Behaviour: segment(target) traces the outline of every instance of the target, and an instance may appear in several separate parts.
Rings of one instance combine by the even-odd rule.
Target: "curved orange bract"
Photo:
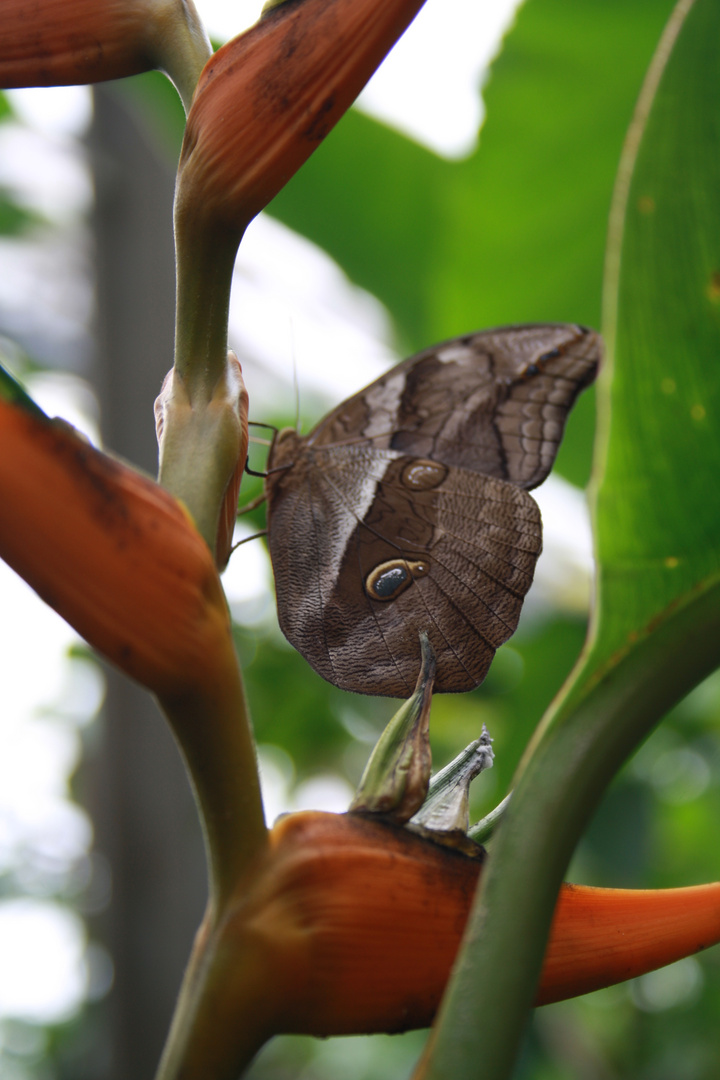
[[[243,928],[266,950],[281,1003],[277,1032],[329,1035],[405,1030],[430,1025],[440,1002],[472,903],[482,864],[456,851],[436,845],[406,830],[360,816],[305,812],[282,818],[271,832],[271,854],[242,911]],[[720,941],[720,882],[708,885],[672,890],[616,890],[564,885],[558,903],[537,999],[541,1004],[585,993],[660,967]]]
[[[210,551],[179,502],[151,480],[93,447],[64,422],[46,420],[0,399],[0,556],[17,572],[91,644],[124,671],[159,695],[173,696],[217,681],[217,665],[233,655],[227,607]]]

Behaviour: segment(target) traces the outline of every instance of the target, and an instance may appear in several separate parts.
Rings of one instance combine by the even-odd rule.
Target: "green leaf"
[[[271,204],[272,213],[331,252],[353,279],[380,297],[391,310],[408,345],[419,350],[436,340],[480,327],[516,321],[569,319],[598,326],[606,224],[618,157],[644,72],[672,3],[668,0],[587,0],[569,5],[562,0],[534,0],[526,5],[491,70],[485,94],[487,117],[476,152],[462,161],[447,161],[356,111],[349,113]]]
[[[5,92],[0,91],[0,123],[1,123],[13,117],[13,112]]]
[[[470,928],[470,940],[447,997],[431,1061],[422,1076],[475,1077],[477,1060],[483,1059],[483,1080],[509,1077],[527,1010],[531,1004],[559,884],[576,841],[614,772],[669,708],[720,663],[720,550],[717,542],[720,397],[720,325],[716,287],[720,243],[718,92],[720,80],[720,8],[711,0],[681,0],[668,25],[647,78],[622,161],[609,248],[606,293],[607,364],[600,395],[599,482],[595,502],[599,566],[598,599],[586,654],[564,694],[550,711],[521,774],[507,822],[503,824]]]
[[[614,238],[608,269],[606,414],[609,418],[603,480],[596,499],[597,543],[601,569],[601,609],[594,648],[594,661],[597,665],[647,631],[659,614],[687,598],[720,570],[717,479],[720,472],[720,284],[720,112],[718,108],[718,7],[704,0],[693,8],[662,78],[642,131],[642,113],[630,133],[627,162],[638,138],[643,137],[627,193],[621,190]]]

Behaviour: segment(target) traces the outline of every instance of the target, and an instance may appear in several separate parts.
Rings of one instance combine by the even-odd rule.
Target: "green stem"
[[[211,693],[186,694],[182,698],[160,701],[161,707],[181,748],[197,802],[205,839],[209,875],[211,908],[218,912],[223,911],[248,868],[267,848],[267,830],[264,817],[255,749],[240,670],[236,663],[233,670],[225,670]]]
[[[269,975],[262,949],[256,947],[251,934],[235,934],[229,920],[217,922],[209,911],[198,933],[192,956],[186,972],[168,1038],[155,1080],[236,1080],[273,1032],[277,992]]]
[[[477,843],[484,844],[489,840],[502,820],[506,812],[512,797],[511,791],[501,802],[482,819],[468,829],[468,836]]]
[[[160,702],[181,747],[198,806],[206,847],[210,881],[208,910],[195,940],[156,1080],[234,1080],[271,1034],[277,995],[263,951],[262,936],[246,931],[242,918],[232,918],[242,907],[246,884],[253,879],[269,846],[263,811],[255,751],[240,669],[232,656],[233,663],[223,663],[211,679],[212,691]]]
[[[227,331],[232,275],[239,239],[234,231],[212,230],[198,213],[194,205],[185,205],[179,196],[175,209],[176,287],[175,370],[181,375],[193,397],[209,399],[224,370],[227,351]]]
[[[428,1080],[481,1078],[485,1080],[506,1080],[510,1076],[537,985],[557,894],[571,854],[610,779],[670,707],[720,664],[720,583],[713,577],[684,606],[672,609],[644,640],[615,660],[587,689],[566,696],[545,723],[541,736],[525,765],[496,840],[470,920],[461,957],[447,991],[430,1046],[416,1076]],[[596,662],[590,648],[575,682]]]
[[[190,111],[192,99],[201,71],[213,53],[212,46],[192,0],[178,0],[166,6],[164,12],[159,6],[156,15],[155,36],[157,40],[156,49],[158,67],[166,73],[175,86],[181,98],[186,114]]]
[[[159,482],[186,505],[197,527],[213,552],[216,548],[218,525],[226,491],[237,466],[243,443],[243,418],[237,394],[237,375],[227,356],[227,329],[231,284],[238,237],[210,228],[197,217],[196,210],[178,197],[175,214],[177,282],[175,359],[171,385],[163,390],[164,424],[160,448]]]

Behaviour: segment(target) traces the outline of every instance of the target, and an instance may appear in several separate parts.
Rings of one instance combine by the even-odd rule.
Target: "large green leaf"
[[[682,0],[667,27],[647,79],[621,166],[608,261],[606,315],[608,363],[601,392],[599,482],[595,504],[599,565],[598,594],[589,647],[574,677],[548,717],[520,779],[509,820],[502,829],[470,931],[471,940],[449,994],[428,1076],[475,1077],[482,1056],[484,1080],[509,1077],[525,1013],[533,996],[557,888],[574,845],[611,776],[668,708],[720,662],[720,558],[716,480],[720,463],[720,321],[718,317],[717,272],[720,243],[718,92],[720,85],[720,8],[711,0]]]
[[[615,369],[607,384],[611,399],[606,408],[609,423],[604,474],[597,498],[597,541],[602,575],[595,664],[646,630],[654,617],[674,603],[683,601],[720,570],[718,475],[720,468],[720,146],[718,7],[704,0],[691,13],[664,74],[646,122],[624,209],[623,235],[615,237],[621,261],[609,265],[607,327],[609,363]],[[630,134],[631,141],[639,137],[642,116]]]

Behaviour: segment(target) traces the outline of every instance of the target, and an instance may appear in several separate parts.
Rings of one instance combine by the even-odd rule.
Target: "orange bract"
[[[156,694],[175,696],[185,688],[205,686],[217,677],[216,659],[227,651],[230,632],[224,595],[209,550],[179,503],[155,483],[92,447],[65,423],[37,418],[24,410],[0,401],[0,494],[4,508],[0,520],[0,555],[94,647]]]
[[[280,985],[284,996],[276,1031],[328,1035],[404,1030],[430,1025],[441,1000],[473,900],[482,864],[456,851],[436,845],[409,832],[362,816],[306,812],[283,817],[271,832],[271,849],[264,868],[243,907],[241,922],[246,933],[264,946],[278,997]],[[649,971],[720,941],[720,883],[691,888],[659,891],[600,889],[564,885],[559,899],[537,999],[540,1004],[582,994]]]
[[[198,74],[211,52],[211,47],[191,0],[2,0],[2,37],[0,41],[0,86],[7,88],[94,83],[129,76],[156,68],[165,71],[175,83],[187,107]]]
[[[282,5],[267,14],[259,23],[221,48],[206,65],[199,80],[189,117],[180,160],[176,212],[187,212],[207,225],[229,229],[241,235],[250,220],[266,205],[308,157],[352,103],[363,86],[422,5],[419,0],[337,0],[304,0],[303,4]]]
[[[3,0],[3,31],[0,49],[0,84],[4,87],[45,86],[86,83],[117,78],[147,70],[155,66],[151,38],[150,11],[153,5],[143,0],[132,3],[127,0]]]

